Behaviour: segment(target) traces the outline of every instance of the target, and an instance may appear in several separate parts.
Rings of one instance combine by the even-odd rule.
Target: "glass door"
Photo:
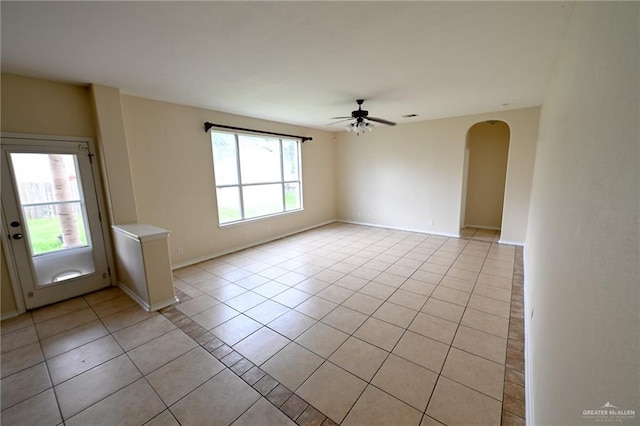
[[[109,285],[108,270],[100,216],[95,189],[89,142],[65,141],[39,141],[2,138],[2,191],[3,213],[26,307],[33,308],[90,292]]]

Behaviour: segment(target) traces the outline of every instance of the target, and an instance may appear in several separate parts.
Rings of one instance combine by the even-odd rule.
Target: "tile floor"
[[[522,253],[519,248],[497,244],[495,231],[465,230],[460,239],[337,223],[175,271],[175,287],[181,303],[154,313],[146,313],[116,287],[30,312],[1,323],[1,422],[8,425],[190,424],[239,425],[391,425],[524,424],[524,346],[522,290]]]

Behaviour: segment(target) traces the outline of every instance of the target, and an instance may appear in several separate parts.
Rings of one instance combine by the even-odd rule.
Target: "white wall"
[[[336,219],[333,133],[326,132],[180,105],[123,95],[122,102],[128,149],[139,221],[171,230],[170,241],[172,266],[184,264],[311,227]],[[210,133],[205,133],[202,124],[207,121],[234,126],[313,137],[313,141],[305,142],[302,147],[302,160],[304,211],[259,220],[239,225],[220,228],[218,222]],[[184,248],[184,256],[178,256],[177,248]]]
[[[525,253],[525,285],[527,308],[527,368],[529,423],[534,424],[594,424],[583,418],[583,410],[598,409],[608,401],[621,409],[636,410],[635,425],[640,421],[640,333],[639,302],[640,296],[638,207],[639,191],[639,4],[635,2],[577,2],[564,45],[543,103]]]
[[[427,232],[458,235],[460,222],[465,145],[468,130],[476,123],[488,120],[501,120],[509,125],[511,134],[502,235],[502,240],[521,244],[525,241],[530,191],[537,135],[539,107],[514,110],[405,124],[394,127],[377,126],[372,132],[359,136],[344,132],[337,135],[336,153],[338,217],[343,220]],[[427,222],[433,219],[433,227]]]

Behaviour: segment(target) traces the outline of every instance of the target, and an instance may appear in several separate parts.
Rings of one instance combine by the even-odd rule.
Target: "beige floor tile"
[[[229,370],[225,369],[217,375],[176,403],[169,409],[180,423],[185,425],[200,424],[205,418],[208,425],[228,425],[240,416],[260,398],[260,394],[253,389]]]
[[[354,276],[368,280],[373,280],[376,276],[380,274],[380,271],[373,269],[365,267],[359,267],[350,272],[350,275]]]
[[[509,279],[512,279],[513,275],[513,268],[502,268],[485,264],[483,267],[482,272],[487,274]]]
[[[88,408],[77,415],[69,419],[65,424],[69,426],[77,426],[104,424],[142,424],[151,419],[165,409],[165,406],[149,385],[144,379],[140,379]]]
[[[511,299],[511,290],[495,287],[485,284],[476,284],[473,293],[482,296],[498,300],[509,303]]]
[[[392,350],[404,332],[404,329],[375,318],[369,318],[353,335],[365,341],[388,351]]]
[[[427,368],[439,374],[444,363],[449,347],[450,346],[444,344],[412,332],[407,330],[394,349],[393,353],[408,360]]]
[[[342,303],[342,306],[352,309],[367,315],[370,315],[378,309],[383,302],[383,300],[364,294],[358,292],[353,295],[348,299]]]
[[[145,424],[145,426],[181,426],[169,410],[166,410],[161,413]]]
[[[338,306],[338,304],[329,301],[316,296],[311,297],[311,298],[297,306],[295,309],[300,312],[304,314],[317,320],[320,320]]]
[[[123,353],[122,349],[113,338],[109,335],[47,360],[47,365],[54,385],[58,384],[103,363]]]
[[[464,314],[461,324],[470,328],[478,330],[506,339],[508,335],[509,321],[508,319],[503,318],[471,309],[467,309]]]
[[[289,286],[294,286],[307,279],[307,276],[296,272],[290,271],[274,279],[276,281]]]
[[[188,284],[191,284],[207,280],[215,277],[214,273],[201,269],[193,273],[179,277],[180,279]]]
[[[122,388],[139,379],[141,375],[135,366],[126,355],[122,355],[68,380],[56,386],[55,390],[63,417],[67,419]]]
[[[437,381],[438,375],[431,371],[423,367],[392,354],[391,354],[384,363],[371,382],[372,384],[422,412],[426,409],[427,404]]]
[[[471,388],[481,392],[498,400],[502,400],[505,369],[504,365],[501,365],[469,353],[460,350],[456,348],[451,348],[442,371],[442,375]]]
[[[384,302],[372,316],[374,317],[403,328],[407,328],[417,314],[419,312],[388,302]]]
[[[329,359],[330,361],[366,381],[369,382],[390,353],[354,337],[350,337],[345,343],[333,353]]]
[[[314,295],[321,291],[327,287],[331,284],[316,278],[310,277],[301,282],[294,287],[295,288],[310,294]]]
[[[445,276],[441,281],[439,285],[440,286],[464,292],[471,293],[475,285],[475,281],[472,281],[464,279],[449,276]]]
[[[400,287],[406,280],[411,274],[404,276],[400,276],[386,271],[379,274],[373,281],[374,282],[396,288]]]
[[[408,291],[400,289],[398,289],[387,301],[413,310],[419,311],[427,300],[428,297]]]
[[[458,324],[441,318],[426,314],[421,312],[415,318],[408,329],[414,332],[441,342],[450,345],[453,340]]]
[[[351,275],[346,275],[337,281],[336,280],[335,285],[348,289],[348,290],[357,291],[369,283],[369,280]]]
[[[125,294],[122,295],[115,297],[111,299],[100,302],[93,305],[92,304],[92,308],[98,317],[103,317],[110,314],[114,313],[135,305],[135,301]]]
[[[248,290],[251,290],[266,283],[270,281],[269,278],[256,274],[253,274],[238,280],[234,283]]]
[[[33,320],[35,323],[39,323],[49,319],[90,307],[82,297],[77,298],[71,299],[42,308],[34,310],[32,313]]]
[[[146,376],[148,381],[164,402],[168,407],[217,374],[226,367],[205,350],[201,347],[197,347],[182,355]]]
[[[314,278],[319,279],[328,283],[332,284],[334,283],[345,275],[345,274],[335,271],[328,269],[326,269],[313,276]]]
[[[342,425],[346,426],[353,425],[376,425],[385,426],[389,425],[402,426],[411,426],[418,425],[422,417],[422,413],[390,395],[381,391],[375,387],[369,385],[365,390],[348,415],[345,419]]]
[[[62,421],[56,399],[53,389],[48,389],[2,412],[1,416],[3,425],[20,425],[39,426],[56,425],[61,423]]]
[[[152,340],[169,332],[177,328],[176,326],[162,315],[156,315],[156,316],[123,329],[122,329],[112,335],[126,352],[142,344]]]
[[[124,295],[124,293],[119,287],[113,286],[89,294],[84,296],[85,301],[92,306],[110,299]]]
[[[176,308],[186,315],[191,317],[216,305],[221,303],[209,295],[201,295],[185,302],[176,305]]]
[[[225,301],[225,304],[240,312],[246,311],[258,305],[268,299],[264,298],[264,297],[249,291],[240,295]]]
[[[44,339],[40,341],[45,357],[48,359],[68,351],[76,348],[105,336],[109,334],[107,329],[103,326],[100,320],[94,320],[82,325]]]
[[[259,274],[273,280],[289,272],[287,269],[278,267],[277,266],[273,266],[259,272]]]
[[[484,273],[480,273],[477,280],[477,284],[486,284],[495,287],[511,290],[512,284],[512,278],[501,277]]]
[[[497,300],[481,296],[477,294],[471,296],[469,301],[468,308],[474,309],[480,311],[490,314],[502,317],[502,318],[509,319],[510,311],[510,303]]]
[[[255,320],[265,325],[284,314],[290,311],[290,308],[279,303],[275,302],[271,300],[266,300],[266,301],[252,308],[245,312],[245,316],[246,315]]]
[[[439,379],[427,409],[426,414],[431,417],[444,424],[500,425],[501,415],[501,406],[500,402],[474,390],[441,376]]]
[[[260,398],[254,405],[237,419],[231,426],[295,426],[297,425],[284,414],[264,398]]]
[[[35,325],[40,339],[44,339],[55,334],[71,329],[95,320],[98,318],[91,308],[86,308],[74,312],[58,316]]]
[[[258,366],[262,364],[291,341],[267,327],[263,327],[241,341],[232,348]]]
[[[505,363],[507,340],[488,334],[484,332],[472,329],[461,325],[458,330],[454,339],[452,346],[504,365]]]
[[[435,285],[437,285],[443,277],[443,274],[432,272],[425,270],[418,269],[415,273],[411,275],[410,280],[417,281]]]
[[[439,285],[434,291],[430,297],[437,299],[462,306],[462,307],[466,306],[470,296],[470,293],[453,289]]]
[[[227,345],[232,346],[262,327],[260,323],[244,315],[239,315],[212,329],[211,333],[226,343]]]
[[[290,288],[274,297],[273,300],[277,302],[290,308],[294,308],[303,302],[311,297],[311,294],[305,292],[294,288]]]
[[[328,300],[335,303],[340,304],[346,300],[350,297],[356,292],[343,288],[336,285],[331,285],[323,290],[316,295],[319,297]]]
[[[364,294],[384,300],[385,300],[395,292],[396,288],[375,282],[371,282],[358,291],[363,294]]]
[[[421,424],[420,422],[420,426],[446,426],[436,420],[426,415],[424,415]]]
[[[475,282],[478,276],[478,272],[471,271],[463,269],[458,268],[454,266],[447,271],[446,276],[456,278],[467,281]]]
[[[428,314],[448,320],[454,322],[460,322],[465,309],[462,306],[447,302],[438,299],[430,298],[425,304],[421,311]]]
[[[351,309],[341,306],[339,306],[321,320],[324,323],[340,330],[348,334],[351,334],[357,330],[368,317],[361,313]]]
[[[12,318],[4,320],[0,322],[0,332],[3,336],[6,332],[7,333],[33,325],[32,313],[28,312]]]
[[[290,288],[283,284],[274,281],[270,281],[254,289],[253,288],[253,292],[267,298],[271,298],[283,292]]]
[[[348,337],[347,334],[321,323],[317,323],[310,328],[298,337],[295,341],[315,353],[327,359]]]
[[[365,388],[366,383],[350,373],[326,361],[298,390],[297,394],[323,413],[336,423],[341,423],[344,418]]]
[[[235,284],[230,284],[210,292],[208,294],[220,301],[224,302],[237,296],[247,292],[247,290]]]
[[[316,320],[294,310],[291,310],[268,324],[268,327],[293,340],[317,322]]]
[[[279,352],[262,365],[261,368],[289,389],[294,391],[321,365],[324,360],[320,357],[294,342],[291,342]]]
[[[191,284],[192,287],[199,291],[206,293],[210,292],[230,284],[230,282],[220,277],[216,276],[211,278]]]
[[[209,330],[239,315],[240,313],[224,304],[221,303],[210,308],[193,316],[191,319],[206,329]]]
[[[30,398],[35,395],[51,387],[51,382],[45,363],[41,363],[4,378],[0,380],[1,396],[0,401],[2,411]]]
[[[10,375],[44,361],[44,357],[41,350],[39,342],[35,342],[5,353],[0,357],[0,365],[1,377],[3,378]]]
[[[142,345],[127,353],[131,359],[141,371],[145,375],[151,372],[197,346],[197,343],[179,329],[177,329]]]
[[[418,294],[424,296],[428,298],[436,288],[436,284],[433,284],[425,282],[410,278],[400,287],[400,290],[408,291],[412,293]]]
[[[180,280],[176,279],[175,281],[174,279],[174,286],[175,288],[180,290],[188,296],[194,297],[198,297],[204,295],[204,293],[200,290],[191,285],[184,282]]]
[[[100,319],[108,330],[113,333],[121,329],[135,324],[158,315],[158,312],[148,312],[136,305],[118,312],[106,316]]]

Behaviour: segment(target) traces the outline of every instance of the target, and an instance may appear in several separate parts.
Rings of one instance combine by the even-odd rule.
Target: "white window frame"
[[[266,218],[299,212],[304,210],[303,205],[302,157],[302,139],[291,137],[284,138],[253,133],[222,131],[217,131],[211,130],[212,159],[214,171],[214,182],[215,180],[215,163],[214,134],[221,134],[233,135],[235,140],[236,168],[238,179],[238,184],[227,184],[221,185],[215,184],[216,200],[218,223],[220,227],[226,227],[254,221]],[[280,159],[280,180],[276,181],[255,183],[243,183],[242,179],[240,145],[239,136],[258,137],[263,137],[269,139],[278,140]],[[259,186],[273,185],[276,184],[281,184],[282,201],[283,211],[247,218],[245,212],[243,188]],[[220,217],[220,209],[218,201],[218,189],[223,188],[238,188],[240,204],[240,209],[241,219],[225,222],[221,222]],[[298,180],[284,180],[284,169],[283,140],[292,141],[296,142],[297,146],[297,160]],[[299,207],[295,209],[286,210],[286,196],[285,185],[291,183],[297,183],[299,190]]]

